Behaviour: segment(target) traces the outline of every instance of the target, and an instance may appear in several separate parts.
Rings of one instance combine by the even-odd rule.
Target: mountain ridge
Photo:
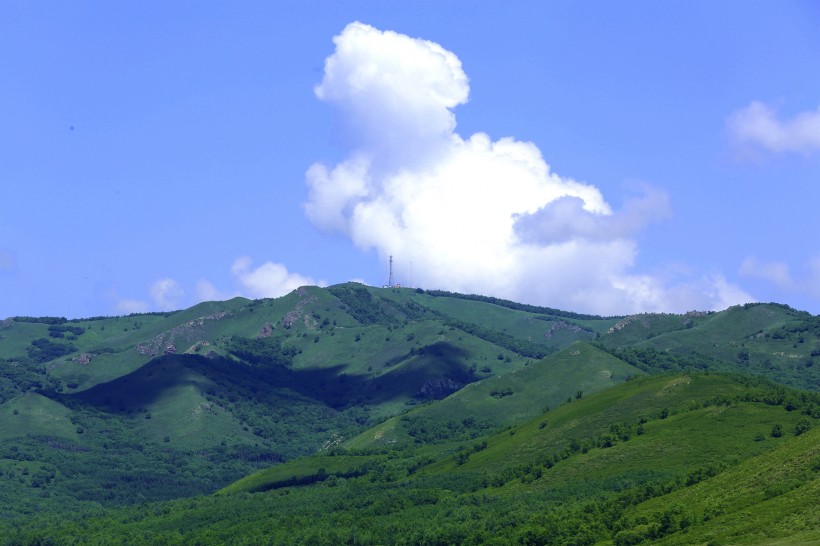
[[[777,304],[739,305],[720,312],[599,317],[471,295],[347,283],[326,288],[302,287],[281,298],[203,303],[182,311],[84,319],[21,317],[3,320],[0,330],[0,476],[5,519],[16,522],[36,511],[57,515],[72,511],[104,514],[144,502],[167,502],[224,489],[244,476],[247,483],[276,483],[260,488],[309,498],[330,484],[402,483],[401,474],[423,496],[446,490],[454,501],[472,487],[521,491],[570,459],[580,461],[590,453],[620,453],[629,446],[642,446],[634,457],[640,461],[646,434],[672,426],[687,439],[697,438],[699,427],[715,426],[734,448],[715,452],[710,478],[769,447],[774,425],[781,425],[780,437],[792,437],[799,426],[811,431],[820,415],[820,318]],[[664,396],[634,397],[632,410],[619,393],[637,392],[653,381],[691,385],[723,385],[694,405],[660,404]],[[646,452],[642,456],[667,474],[603,473],[592,489],[610,499],[611,483],[678,479],[676,471],[699,472],[690,460],[675,469]],[[577,408],[608,415],[599,429],[562,428],[561,417]],[[502,447],[526,437],[552,434],[563,430],[554,448]],[[741,427],[734,414],[766,424],[749,438],[730,440]],[[641,538],[596,527],[595,536],[622,544]],[[669,540],[644,516],[644,540]],[[580,483],[569,465],[562,474]],[[775,422],[771,407],[786,415]],[[398,489],[391,489],[394,501],[402,504]],[[300,527],[303,538],[313,530]]]

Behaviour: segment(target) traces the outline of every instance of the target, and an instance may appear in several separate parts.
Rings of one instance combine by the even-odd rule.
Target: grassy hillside
[[[623,529],[616,536],[616,543],[625,544],[634,542],[643,537],[650,539],[666,525],[672,532],[657,544],[686,544],[701,543],[724,544],[811,544],[820,542],[820,511],[817,506],[820,495],[820,430],[815,429],[780,445],[713,478],[658,498],[648,500],[633,507],[624,514]]]
[[[12,399],[0,405],[0,439],[7,441],[13,438],[28,435],[47,436],[67,438],[76,438],[76,428],[71,421],[71,412],[64,406],[48,398],[33,392],[28,392]]]
[[[399,445],[407,443],[424,444],[455,439],[471,438],[489,431],[526,421],[542,413],[547,409],[596,391],[608,388],[640,374],[639,370],[586,343],[578,342],[570,347],[514,372],[497,376],[472,384],[436,403],[423,406],[399,417],[392,418],[351,440],[346,446],[357,449],[381,445]]]
[[[732,307],[719,313],[690,313],[686,315],[636,315],[622,320],[598,340],[602,346],[612,350],[622,358],[644,360],[649,368],[658,367],[669,369],[690,366],[745,373],[769,377],[785,384],[820,391],[820,318],[778,304],[748,304]],[[659,355],[667,355],[668,362],[660,362]],[[681,362],[670,362],[677,359]]]
[[[468,441],[354,452],[341,450],[297,460],[242,480],[219,495],[125,509],[89,517],[64,519],[36,518],[3,535],[10,544],[49,536],[57,545],[81,537],[86,541],[167,544],[247,542],[293,544],[386,543],[409,544],[544,544],[733,543],[756,544],[814,542],[820,531],[817,507],[820,434],[816,418],[807,415],[817,403],[816,396],[804,396],[764,382],[716,374],[684,374],[638,378],[563,405],[518,426]],[[779,400],[782,393],[800,401],[790,412]]]
[[[38,512],[62,514],[200,495],[220,490],[266,490],[295,499],[293,518],[311,520],[308,504],[341,511],[348,519],[330,526],[352,530],[351,522],[370,513],[366,499],[407,510],[410,522],[434,506],[486,522],[487,538],[498,525],[508,540],[524,538],[509,525],[564,525],[545,512],[577,523],[582,506],[649,483],[674,484],[697,471],[710,479],[786,441],[806,418],[812,426],[820,411],[815,394],[820,388],[820,318],[775,304],[737,306],[722,312],[599,317],[479,296],[348,283],[327,288],[303,287],[281,298],[202,303],[184,311],[69,320],[58,317],[14,317],[0,321],[0,500],[2,517],[20,520]],[[365,527],[381,542],[416,531],[380,512]],[[736,372],[806,389],[804,393],[729,375],[703,375],[704,371]],[[590,536],[614,540],[619,528],[589,519]],[[435,515],[434,537],[467,530]],[[202,512],[203,527],[242,526],[243,518],[227,523]],[[228,501],[200,497],[196,502],[231,509],[244,492]],[[509,511],[520,502],[542,507],[537,518],[526,504],[521,516]],[[410,509],[404,487],[417,491],[420,505]],[[297,535],[308,541],[315,529],[296,523]],[[777,440],[770,433],[776,423],[783,433]],[[389,497],[382,497],[376,484],[386,484]],[[502,514],[497,520],[483,515],[490,509]],[[360,507],[348,512],[347,499]]]

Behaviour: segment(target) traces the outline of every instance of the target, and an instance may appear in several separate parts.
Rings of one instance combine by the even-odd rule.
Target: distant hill
[[[684,315],[646,314],[627,317],[613,326],[608,334],[600,338],[601,346],[616,350],[614,354],[643,361],[649,366],[674,369],[676,359],[679,365],[733,371],[768,377],[784,384],[817,391],[820,387],[820,318],[779,304],[746,304],[715,313],[688,313]],[[668,362],[664,364],[658,355],[669,355]]]
[[[649,441],[636,431],[665,430],[686,442],[669,449],[650,443],[629,470],[616,464],[592,480],[594,460],[550,478],[565,493],[533,493],[533,506],[561,497],[591,479],[589,492],[571,497],[590,501],[651,482],[676,479],[713,461],[710,480],[785,442],[766,435],[779,423],[787,440],[804,419],[811,431],[820,413],[820,318],[779,304],[749,304],[719,312],[598,317],[481,296],[347,283],[326,288],[304,287],[278,299],[207,302],[182,311],[70,320],[59,317],[10,317],[0,324],[0,516],[18,522],[36,512],[57,515],[210,494],[248,475],[229,490],[285,489],[297,498],[312,499],[331,484],[386,483],[399,500],[403,480],[436,499],[462,503],[480,490],[496,499],[542,479],[552,468],[542,456],[555,457],[552,466],[587,460],[589,453],[611,454]],[[648,525],[644,540],[667,540],[677,532],[658,533],[634,503],[634,526]],[[721,444],[720,436],[754,428],[763,440]],[[594,535],[625,544],[640,537],[597,528]],[[391,518],[374,519],[388,527],[398,525]],[[704,460],[711,445],[724,446]],[[202,504],[245,501],[209,499]],[[722,414],[739,417],[722,425]]]

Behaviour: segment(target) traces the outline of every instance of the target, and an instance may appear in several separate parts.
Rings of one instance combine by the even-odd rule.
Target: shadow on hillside
[[[364,404],[380,404],[397,398],[412,397],[420,400],[441,398],[478,379],[469,368],[467,351],[446,342],[439,342],[410,352],[385,364],[389,370],[379,375],[346,374],[344,364],[308,369],[292,369],[276,363],[248,365],[224,358],[211,359],[197,355],[170,355],[156,358],[134,372],[84,391],[58,397],[90,404],[110,412],[130,414],[144,410],[179,387],[192,386],[204,394],[231,401],[241,397],[261,403],[287,403],[288,399],[309,398],[335,409]]]

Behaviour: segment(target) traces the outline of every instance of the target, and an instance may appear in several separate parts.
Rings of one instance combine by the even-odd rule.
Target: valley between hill
[[[128,543],[467,544],[809,543],[820,539],[818,500],[820,392],[820,318],[778,304],[750,304],[719,312],[598,317],[478,296],[435,291],[370,287],[352,283],[325,288],[303,287],[282,298],[202,303],[185,311],[70,320],[57,317],[11,317],[0,324],[0,543]]]

